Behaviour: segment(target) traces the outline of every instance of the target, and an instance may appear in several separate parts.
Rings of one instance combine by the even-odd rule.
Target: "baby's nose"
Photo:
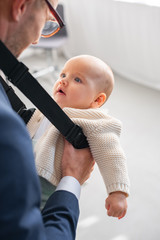
[[[67,86],[68,82],[66,78],[64,78],[61,80],[61,84],[64,86]]]

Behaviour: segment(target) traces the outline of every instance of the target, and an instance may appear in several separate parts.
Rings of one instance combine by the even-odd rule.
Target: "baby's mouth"
[[[65,94],[61,88],[60,90],[59,88],[58,93],[65,95]]]

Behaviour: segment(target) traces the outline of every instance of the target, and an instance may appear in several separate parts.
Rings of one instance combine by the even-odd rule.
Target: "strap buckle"
[[[73,127],[68,133],[65,138],[66,138],[66,140],[70,142],[76,149],[80,149],[89,147],[86,137],[83,133],[82,129],[78,125],[74,125]]]

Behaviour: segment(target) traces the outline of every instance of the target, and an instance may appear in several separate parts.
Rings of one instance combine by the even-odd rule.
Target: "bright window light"
[[[143,4],[151,6],[155,6],[160,7],[160,0],[114,0],[120,2],[136,3]]]

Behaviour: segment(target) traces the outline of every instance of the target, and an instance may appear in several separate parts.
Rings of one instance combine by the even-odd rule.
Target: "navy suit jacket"
[[[24,124],[20,117],[13,111],[1,84],[0,85],[0,240],[47,240],[70,240],[75,239],[75,234],[79,213],[79,208],[78,201],[74,194],[66,191],[58,191],[51,195],[42,212],[40,212],[40,186],[38,177],[36,172],[33,153],[31,140]]]

